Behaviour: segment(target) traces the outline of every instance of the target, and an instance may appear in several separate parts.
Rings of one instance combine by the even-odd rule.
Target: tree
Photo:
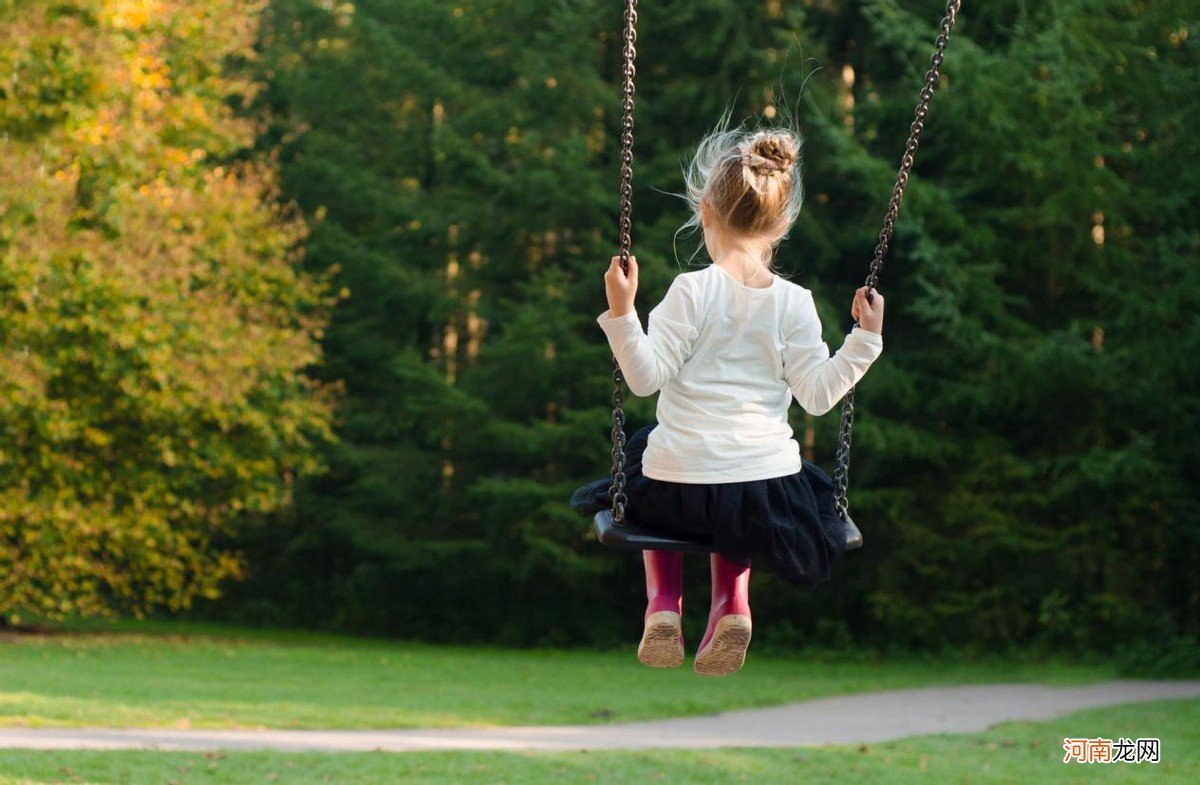
[[[815,592],[756,590],[763,641],[927,646],[958,643],[1110,647],[1123,639],[1196,633],[1196,497],[1193,408],[1195,207],[1196,31],[1186,3],[968,3],[955,31],[881,284],[890,301],[885,354],[858,391],[850,502],[869,544],[843,561],[838,581]],[[329,378],[347,379],[347,407],[328,475],[303,486],[293,514],[248,533],[261,578],[244,585],[238,609],[247,616],[447,640],[489,638],[517,642],[625,640],[642,599],[638,556],[599,549],[565,502],[572,487],[607,471],[611,355],[593,319],[603,308],[602,274],[616,245],[621,3],[502,2],[317,4],[294,0],[276,3],[264,45],[265,104],[277,117],[262,144],[282,146],[283,188],[320,222],[308,243],[310,264],[345,263],[338,282],[351,290],[325,337]],[[643,273],[638,308],[644,315],[687,261],[698,237],[681,237],[680,165],[727,105],[738,118],[798,119],[804,131],[805,210],[777,259],[782,271],[815,292],[832,349],[847,331],[850,294],[866,273],[944,5],[940,0],[804,3],[668,0],[640,4],[634,242]],[[832,467],[838,419],[792,411],[807,457]],[[630,429],[654,416],[654,400],[626,397]],[[703,602],[703,565],[692,559],[689,592]]]
[[[1109,649],[1130,640],[1164,641],[1197,631],[1195,557],[1199,537],[1194,444],[1177,436],[1197,428],[1189,390],[1200,367],[1194,360],[1195,278],[1197,191],[1194,171],[1197,71],[1194,21],[1183,3],[1066,2],[1043,7],[1012,3],[965,7],[932,110],[884,284],[891,293],[890,360],[871,382],[866,427],[856,441],[858,500],[873,540],[847,588],[855,634],[920,647],[936,640],[996,646],[1038,641],[1054,646]],[[935,4],[921,2],[919,15],[893,0],[865,3],[848,60],[853,73],[854,123],[818,114],[842,178],[810,216],[830,226],[869,190],[882,194],[911,115],[911,105],[934,31]]]
[[[320,468],[315,446],[331,437],[331,390],[303,374],[322,357],[318,341],[331,303],[326,281],[296,268],[306,225],[277,201],[272,161],[240,157],[256,137],[256,123],[237,114],[236,103],[250,100],[259,86],[240,75],[237,64],[250,58],[261,3],[162,1],[40,3],[5,0],[0,39],[0,130],[5,136],[0,157],[0,406],[0,608],[12,623],[25,611],[52,617],[187,608],[196,596],[216,597],[223,579],[240,576],[242,555],[213,543],[246,515],[262,515],[288,503],[296,479]]]

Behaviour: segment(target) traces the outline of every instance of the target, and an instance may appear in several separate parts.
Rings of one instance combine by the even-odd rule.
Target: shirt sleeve
[[[822,339],[822,327],[811,292],[804,291],[793,311],[785,320],[783,362],[785,378],[794,397],[806,411],[814,415],[822,415],[831,410],[862,377],[883,349],[883,339],[881,334],[856,326],[846,337],[837,353],[831,357],[828,346]]]
[[[612,317],[610,308],[597,317],[597,322],[605,333],[630,391],[640,397],[650,396],[678,374],[681,367],[691,355],[698,332],[698,299],[686,275],[682,274],[675,278],[661,302],[651,310],[648,320],[648,333],[644,333],[635,308],[620,317]]]

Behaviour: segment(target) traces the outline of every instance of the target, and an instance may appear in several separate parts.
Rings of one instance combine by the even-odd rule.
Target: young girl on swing
[[[828,412],[860,379],[882,351],[883,296],[876,291],[868,304],[865,285],[855,292],[850,313],[859,323],[831,357],[811,291],[776,274],[771,268],[775,247],[787,236],[800,208],[803,193],[797,163],[801,137],[791,129],[727,130],[724,119],[700,144],[686,174],[686,195],[692,214],[687,226],[700,225],[712,264],[679,274],[648,318],[648,333],[643,333],[635,307],[639,271],[632,255],[626,273],[615,255],[604,277],[609,308],[597,317],[632,394],[644,397],[659,391],[656,422],[633,435],[627,444],[626,517],[630,523],[677,536],[711,538],[718,552],[711,554],[712,593],[708,625],[695,657],[694,670],[703,675],[725,675],[741,669],[752,632],[748,593],[751,562],[791,583],[812,586],[826,580],[845,542],[836,520],[834,483],[822,469],[802,458],[787,417],[792,398],[814,416]],[[643,551],[648,600],[638,658],[650,667],[674,667],[683,663],[681,552]],[[582,514],[610,506],[608,478],[578,488],[571,502]]]

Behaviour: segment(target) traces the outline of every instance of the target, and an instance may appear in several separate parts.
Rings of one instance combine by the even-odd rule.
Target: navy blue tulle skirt
[[[639,430],[626,442],[626,518],[630,523],[671,536],[709,541],[726,560],[766,571],[791,583],[812,586],[830,579],[832,567],[846,548],[844,528],[836,509],[833,479],[820,467],[802,458],[802,470],[793,474],[761,480],[721,483],[683,483],[653,479],[642,475],[642,455],[655,422]],[[612,507],[609,495],[611,475],[578,487],[571,496],[571,506],[582,516],[590,517],[601,509]]]

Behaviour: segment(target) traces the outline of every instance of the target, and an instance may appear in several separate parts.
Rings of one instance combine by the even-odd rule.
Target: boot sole
[[[683,663],[685,654],[683,645],[680,643],[681,625],[680,615],[670,611],[661,611],[652,614],[646,619],[644,633],[638,649],[638,659],[644,666],[660,668],[677,667]]]
[[[749,616],[730,614],[719,619],[711,639],[704,649],[697,653],[694,665],[695,672],[701,675],[712,676],[728,675],[736,672],[742,668],[752,633],[752,624]]]

